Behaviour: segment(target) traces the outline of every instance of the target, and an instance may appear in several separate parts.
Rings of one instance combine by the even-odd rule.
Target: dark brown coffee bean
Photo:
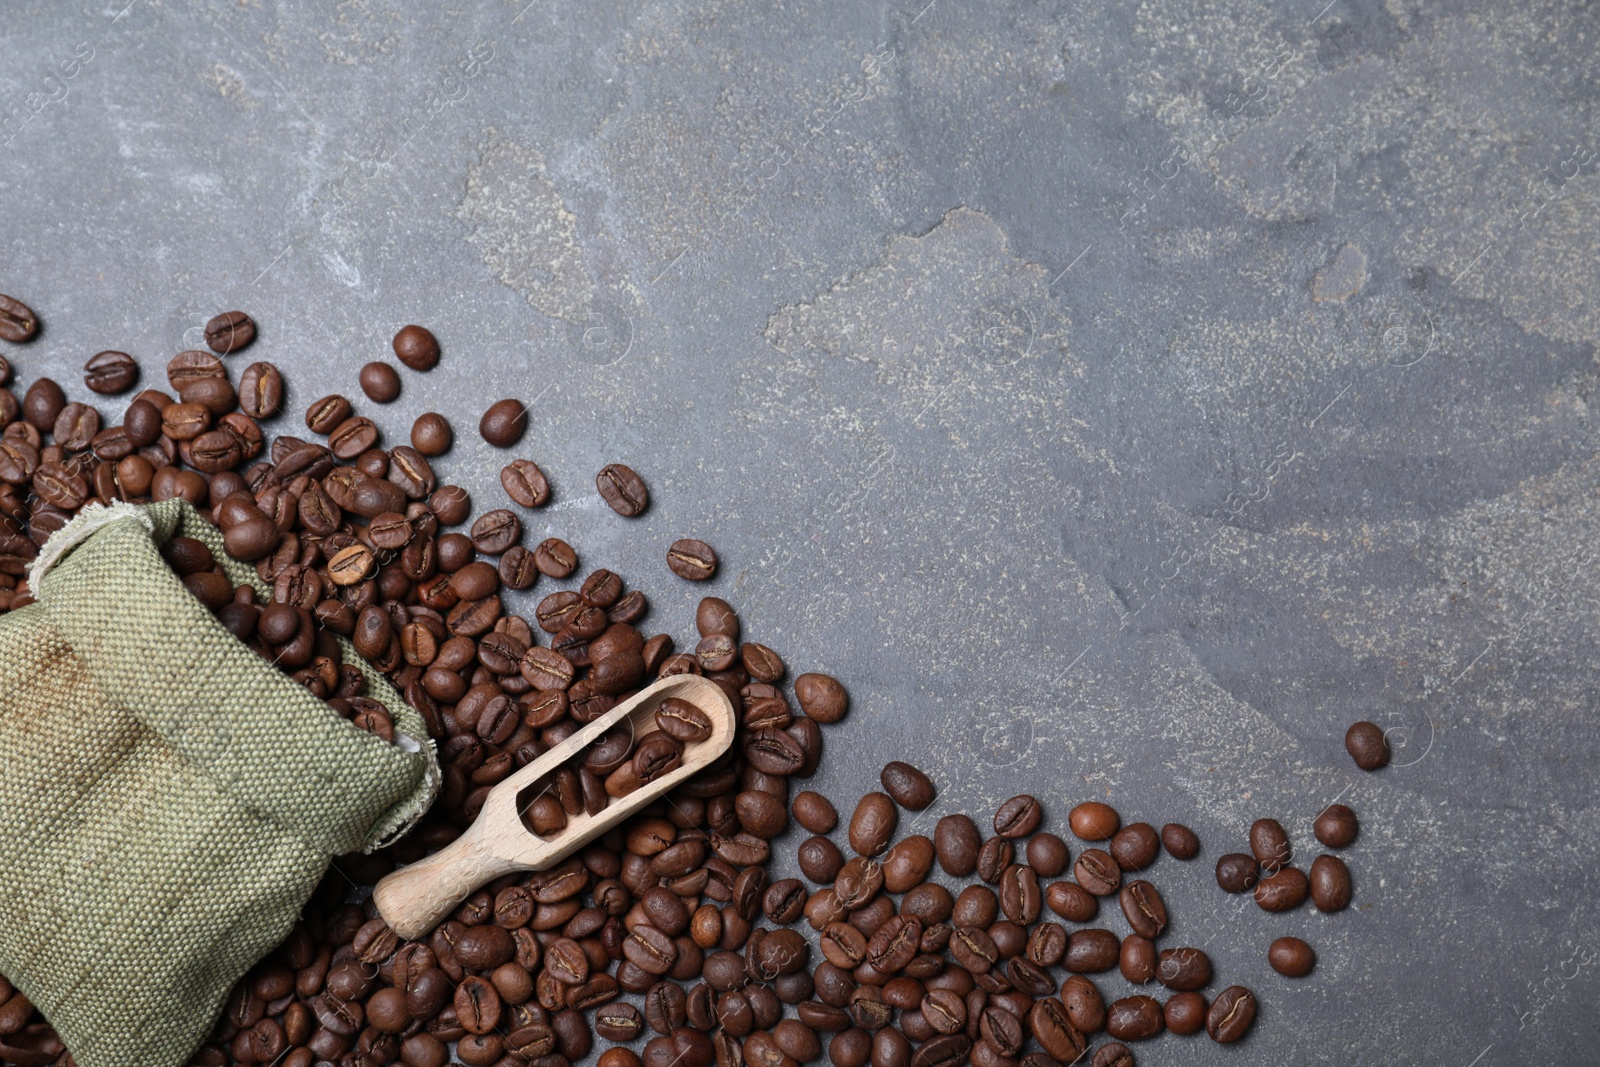
[[[251,418],[264,420],[273,418],[281,413],[284,396],[284,387],[281,373],[272,363],[263,361],[254,363],[247,367],[240,379],[237,396],[240,410]]]
[[[1105,1015],[1105,1005],[1100,993],[1093,981],[1081,975],[1071,975],[1063,981],[1060,997],[1069,1019],[1085,1035],[1102,1029]]]
[[[1259,878],[1259,871],[1254,857],[1240,853],[1230,853],[1219,858],[1216,867],[1216,881],[1223,890],[1230,893],[1239,893],[1250,889],[1256,885]]]
[[[1187,827],[1181,824],[1171,823],[1163,825],[1161,832],[1161,841],[1167,852],[1175,858],[1186,861],[1195,858],[1200,852],[1200,843],[1198,837]]]
[[[1220,1043],[1229,1043],[1239,1040],[1249,1029],[1255,1018],[1257,1005],[1254,995],[1246,987],[1235,985],[1223,990],[1214,1000],[1207,1016],[1206,1029],[1211,1038]]]
[[[542,574],[557,579],[563,579],[570,576],[576,569],[578,561],[576,554],[568,544],[560,539],[552,537],[543,541],[536,547],[534,555],[536,565]]]
[[[188,350],[179,353],[169,361],[166,370],[169,383],[174,390],[180,392],[185,385],[205,377],[226,378],[226,370],[217,356],[210,352],[202,350]]]
[[[1074,835],[1085,841],[1107,841],[1116,833],[1120,826],[1120,817],[1116,811],[1108,805],[1098,802],[1085,802],[1074,807],[1069,814],[1069,825]]]
[[[0,339],[15,343],[22,343],[32,339],[37,332],[38,321],[31,309],[21,302],[9,296],[0,293]]]
[[[315,433],[328,434],[350,417],[352,410],[349,400],[343,396],[335,394],[318,399],[308,406],[305,416],[305,425]]]
[[[1121,883],[1121,869],[1109,854],[1099,849],[1089,849],[1082,852],[1074,867],[1074,876],[1077,882],[1090,893],[1100,897],[1116,893]]]
[[[1098,911],[1098,902],[1095,896],[1091,894],[1082,886],[1073,882],[1055,882],[1048,887],[1045,894],[1045,903],[1054,913],[1071,922],[1084,923],[1092,920]]]
[[[999,960],[999,951],[992,938],[984,929],[974,926],[955,926],[949,944],[950,955],[958,964],[974,975],[987,974]]]
[[[1198,990],[1208,984],[1212,975],[1212,969],[1209,959],[1204,952],[1193,948],[1186,947],[1173,949],[1164,949],[1159,954],[1155,975],[1156,979],[1169,989],[1180,991]]]
[[[1023,795],[1013,797],[1002,804],[996,812],[993,822],[996,833],[1003,838],[1011,839],[1025,836],[1037,828],[1042,816],[1042,809],[1037,800],[1031,796]]]
[[[1164,903],[1158,891],[1147,881],[1140,880],[1129,883],[1122,888],[1119,897],[1121,908],[1131,927],[1136,934],[1149,939],[1157,938],[1166,927],[1168,919]]]
[[[1135,871],[1143,869],[1155,861],[1160,849],[1159,837],[1153,827],[1145,823],[1133,823],[1122,828],[1112,837],[1108,850],[1123,871]]]
[[[1287,911],[1298,907],[1306,900],[1309,890],[1308,879],[1304,873],[1294,867],[1286,867],[1260,881],[1255,887],[1254,897],[1258,905],[1264,910],[1271,912]]]
[[[1294,978],[1303,977],[1311,972],[1315,964],[1315,952],[1309,944],[1300,938],[1285,935],[1274,940],[1269,947],[1268,960],[1273,969],[1284,976]]]
[[[1053,998],[1037,1000],[1030,1013],[1029,1024],[1034,1038],[1045,1052],[1058,1061],[1065,1063],[1074,1062],[1084,1054],[1087,1044],[1085,1036],[1073,1023],[1062,1004]]]
[[[475,521],[471,529],[471,540],[477,550],[486,554],[496,555],[505,551],[519,540],[522,532],[521,521],[513,512],[505,509],[496,509],[484,514]]]
[[[1352,897],[1352,884],[1349,870],[1342,860],[1330,855],[1323,855],[1316,858],[1311,865],[1309,878],[1310,894],[1315,907],[1322,912],[1337,912],[1348,906]]]
[[[1108,930],[1093,928],[1071,932],[1062,966],[1072,973],[1094,973],[1111,969],[1117,964],[1120,954],[1120,943],[1115,935]]]
[[[941,867],[947,875],[957,878],[966,878],[975,871],[980,850],[982,846],[982,838],[975,824],[966,815],[956,814],[941,818],[935,827],[934,842],[937,856]]]
[[[825,834],[831,832],[837,825],[837,813],[833,806],[826,798],[815,792],[803,791],[796,796],[791,806],[792,813],[796,821],[812,834]]]
[[[1157,966],[1157,952],[1153,941],[1136,933],[1124,938],[1121,943],[1119,959],[1119,971],[1126,980],[1135,985],[1147,983],[1155,977]]]
[[[972,1041],[963,1034],[942,1035],[924,1043],[918,1048],[912,1058],[910,1067],[957,1067],[966,1062],[972,1047]]]
[[[257,331],[255,322],[243,311],[229,311],[215,316],[205,325],[204,336],[208,347],[220,354],[228,354],[246,347],[255,339]]]
[[[334,457],[350,461],[375,446],[379,438],[379,433],[375,424],[364,416],[353,416],[346,419],[333,429],[328,438],[328,446]]]
[[[400,396],[402,385],[398,372],[389,364],[379,361],[373,361],[363,365],[358,376],[358,382],[364,394],[375,403],[385,404],[393,402]]]
[[[929,806],[935,798],[937,792],[928,776],[916,767],[901,761],[894,761],[885,765],[879,777],[885,790],[901,807],[919,812]]]
[[[1036,873],[1032,868],[1025,865],[1013,864],[1006,868],[999,882],[998,895],[1002,911],[1010,921],[1029,926],[1039,917],[1041,906],[1041,894]]]
[[[152,444],[160,437],[162,431],[161,410],[148,401],[136,399],[124,413],[124,428],[130,442],[137,448],[142,448]]]
[[[837,876],[844,863],[843,856],[835,845],[825,837],[814,836],[801,843],[797,851],[798,864],[805,877],[817,884],[831,883]]]
[[[1105,1027],[1108,1036],[1122,1040],[1144,1040],[1157,1036],[1164,1028],[1164,1017],[1160,1003],[1146,995],[1136,995],[1117,1000],[1108,1006]]]
[[[667,563],[670,570],[679,577],[693,581],[705,581],[713,577],[717,569],[717,557],[712,547],[702,541],[690,539],[680,539],[670,546],[667,553]]]
[[[699,708],[681,699],[667,698],[657,706],[654,716],[656,724],[662,731],[685,745],[707,740],[712,734],[711,719]]]
[[[1135,1067],[1135,1058],[1127,1046],[1119,1042],[1109,1042],[1099,1047],[1096,1052],[1089,1067]]]
[[[601,497],[614,511],[625,517],[636,517],[647,508],[649,500],[648,490],[640,476],[629,467],[619,464],[610,464],[601,469],[596,478],[597,489]]]
[[[483,440],[494,447],[505,448],[515,445],[525,433],[528,422],[528,412],[520,401],[508,398],[497,401],[488,408],[480,420],[479,431]]]
[[[128,354],[120,351],[102,351],[91,357],[86,363],[84,369],[85,384],[93,392],[104,395],[115,395],[127,391],[138,381],[139,369],[137,362]]]
[[[1317,816],[1313,827],[1315,836],[1320,843],[1331,848],[1345,848],[1354,841],[1358,831],[1358,823],[1354,812],[1347,805],[1335,804],[1330,806]]]
[[[898,817],[894,803],[888,795],[874,791],[862,797],[856,808],[849,825],[848,837],[852,848],[860,855],[870,857],[879,855],[885,850],[894,833]]]
[[[425,328],[417,325],[407,325],[397,332],[392,341],[393,351],[402,364],[415,371],[427,372],[437,365],[440,357],[440,347],[434,335]]]
[[[1065,953],[1067,937],[1064,927],[1050,921],[1035,926],[1030,933],[1026,950],[1027,958],[1041,967],[1050,967],[1059,964]]]
[[[894,894],[902,894],[924,882],[934,863],[935,855],[933,843],[924,835],[912,835],[895,843],[885,855],[882,865],[885,889]]]
[[[43,378],[34,382],[24,395],[21,407],[22,414],[27,423],[43,434],[52,430],[56,420],[67,403],[65,395],[60,386],[53,379]]]
[[[504,467],[500,474],[500,481],[508,496],[521,507],[531,508],[543,506],[549,499],[550,489],[547,479],[538,466],[531,460],[518,459]]]
[[[764,683],[774,683],[781,679],[785,671],[784,663],[775,651],[762,644],[746,643],[741,647],[740,655],[743,666],[752,679]]]
[[[1249,841],[1252,853],[1263,870],[1270,874],[1288,864],[1291,855],[1288,837],[1280,823],[1275,819],[1259,819],[1252,824],[1249,833]]]
[[[1350,726],[1345,736],[1345,747],[1358,767],[1365,771],[1375,771],[1387,765],[1390,759],[1389,746],[1381,728],[1369,721],[1360,721]]]

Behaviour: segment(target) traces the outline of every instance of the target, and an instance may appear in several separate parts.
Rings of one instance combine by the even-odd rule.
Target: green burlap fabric
[[[55,1025],[80,1067],[175,1067],[185,1063],[212,1028],[232,984],[286,935],[334,855],[375,848],[404,832],[432,801],[440,776],[422,720],[377,673],[369,671],[370,695],[390,708],[403,743],[395,746],[357,729],[230,635],[182,585],[160,556],[160,547],[179,533],[206,541],[236,582],[257,581],[252,567],[226,559],[219,531],[180,499],[142,507],[92,508],[49,541],[30,575],[38,602],[0,617],[0,810],[6,850],[0,860],[0,969]],[[347,661],[366,666],[347,646]]]

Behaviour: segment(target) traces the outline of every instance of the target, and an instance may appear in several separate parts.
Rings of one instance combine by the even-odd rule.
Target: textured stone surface
[[[217,310],[242,306],[263,323],[251,356],[280,362],[298,404],[354,381],[401,323],[422,320],[442,337],[445,361],[378,416],[394,439],[424,409],[447,413],[459,437],[441,472],[494,502],[501,461],[471,433],[487,395],[519,394],[535,413],[520,449],[549,472],[558,501],[527,524],[529,540],[554,532],[646,588],[656,625],[686,637],[701,592],[725,594],[795,668],[837,672],[856,698],[819,783],[842,804],[873,784],[882,762],[903,755],[933,773],[943,793],[907,830],[1032,789],[1060,828],[1070,802],[1101,797],[1132,817],[1189,821],[1205,843],[1201,860],[1154,869],[1174,918],[1170,936],[1211,952],[1218,980],[1255,986],[1264,1008],[1244,1049],[1167,1038],[1139,1054],[1154,1063],[1579,1063],[1600,1037],[1594,704],[1600,631],[1593,423],[1600,269],[1597,15],[1580,5],[1268,4],[1016,2],[481,4],[446,13],[386,2],[55,5],[10,4],[0,54],[0,288],[32,303],[45,325],[34,345],[4,347],[23,384],[46,372],[69,379],[94,350],[121,346],[156,368]],[[1311,819],[1337,796],[1362,816],[1349,912],[1269,916],[1217,892],[1208,872],[1258,816],[1277,816],[1309,859]],[[626,461],[651,482],[652,510],[624,523],[593,494],[593,472]],[[1343,728],[1363,716],[1390,728],[1397,765],[1367,777],[1342,752]],[[724,561],[709,591],[671,578],[662,557],[676,536],[706,537]],[[1314,977],[1291,983],[1268,970],[1265,946],[1280,933],[1306,937],[1320,955]]]

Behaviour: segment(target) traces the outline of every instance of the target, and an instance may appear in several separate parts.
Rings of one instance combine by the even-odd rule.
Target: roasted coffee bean
[[[138,381],[139,367],[135,360],[126,353],[118,351],[103,351],[91,357],[86,363],[84,369],[85,384],[93,392],[104,395],[116,395],[127,391]]]
[[[1036,873],[1030,866],[1013,864],[1005,869],[999,882],[998,895],[1001,909],[1009,920],[1027,926],[1037,920],[1040,913],[1042,898]]]
[[[1071,975],[1063,981],[1060,998],[1070,1021],[1083,1033],[1088,1034],[1099,1030],[1104,1026],[1105,1006],[1102,996],[1093,981],[1081,975]]]
[[[498,555],[520,540],[522,529],[520,520],[511,510],[497,509],[486,513],[475,521],[471,529],[471,541],[477,551],[487,554]]]
[[[407,325],[397,332],[392,341],[393,351],[402,364],[415,371],[426,372],[436,366],[440,357],[440,347],[434,335],[423,326]]]
[[[1348,906],[1352,897],[1352,884],[1349,870],[1342,860],[1330,855],[1323,855],[1316,858],[1311,865],[1309,877],[1309,890],[1314,906],[1321,912],[1337,912]]]
[[[957,814],[942,817],[935,827],[934,842],[937,856],[942,870],[951,877],[962,878],[969,876],[975,871],[980,850],[982,846],[982,838],[975,824],[966,815]]]
[[[1161,843],[1169,854],[1180,860],[1190,860],[1199,854],[1200,844],[1197,836],[1187,827],[1181,824],[1170,823],[1163,826],[1161,832]]]
[[[1180,991],[1198,990],[1208,984],[1212,974],[1211,964],[1205,953],[1197,949],[1186,948],[1164,949],[1159,954],[1154,977],[1169,989]]]
[[[1109,1042],[1099,1047],[1096,1052],[1089,1067],[1135,1067],[1135,1058],[1127,1046],[1119,1042]]]
[[[1159,892],[1147,881],[1140,880],[1129,883],[1123,887],[1119,895],[1120,906],[1131,927],[1136,934],[1149,939],[1159,936],[1167,924],[1167,912]]]
[[[1256,998],[1246,987],[1235,985],[1223,990],[1213,1001],[1206,1020],[1206,1029],[1211,1038],[1220,1043],[1229,1043],[1239,1040],[1249,1029],[1255,1018],[1257,1007]]]
[[[1120,817],[1116,811],[1108,805],[1098,802],[1085,802],[1074,807],[1069,814],[1069,825],[1074,835],[1085,841],[1108,841],[1116,832],[1120,826]]]
[[[543,575],[558,579],[563,579],[571,575],[577,567],[577,556],[570,546],[558,538],[547,538],[535,548],[535,564]]]
[[[1264,910],[1271,912],[1281,912],[1299,907],[1306,900],[1309,890],[1308,879],[1304,873],[1294,867],[1286,867],[1260,881],[1255,887],[1254,897],[1258,905]]]
[[[37,332],[38,322],[32,310],[21,302],[9,296],[0,293],[0,339],[15,343],[21,343],[31,340]]]
[[[363,393],[375,403],[388,404],[399,398],[402,386],[399,374],[391,365],[380,361],[373,361],[364,365],[359,372],[358,381]]]
[[[52,379],[43,378],[34,382],[25,393],[21,406],[21,412],[26,422],[41,433],[50,432],[66,403],[66,397],[59,384]],[[0,310],[0,322],[4,322],[3,310]]]
[[[995,832],[1002,838],[1012,839],[1025,836],[1037,828],[1042,817],[1042,807],[1033,796],[1022,795],[1013,797],[1002,804],[995,814],[993,821]]]
[[[1350,726],[1345,736],[1345,747],[1358,767],[1368,772],[1384,768],[1390,761],[1390,750],[1382,729],[1372,722],[1360,721]]]
[[[1121,943],[1118,967],[1121,974],[1129,982],[1137,985],[1149,982],[1155,977],[1157,966],[1157,954],[1153,941],[1136,933],[1124,938]]]
[[[667,551],[667,569],[690,582],[704,582],[717,574],[717,555],[709,544],[686,537],[672,543]]]
[[[380,435],[375,424],[364,416],[351,416],[338,424],[328,435],[328,447],[334,456],[343,460],[351,460],[375,446]]]
[[[528,412],[519,400],[507,398],[491,404],[480,420],[479,431],[483,440],[494,447],[506,448],[516,444],[525,433],[528,421]]]
[[[957,1067],[966,1062],[972,1047],[972,1041],[963,1034],[951,1034],[940,1036],[924,1043],[917,1049],[912,1058],[910,1067]]]
[[[796,821],[809,832],[813,834],[825,834],[831,832],[837,825],[837,814],[832,804],[824,797],[812,791],[802,791],[794,799],[791,805],[791,811]]]
[[[1117,965],[1120,954],[1120,943],[1116,936],[1108,930],[1091,928],[1072,932],[1069,936],[1063,966],[1072,973],[1095,973],[1108,970]]]
[[[1303,977],[1311,972],[1315,964],[1315,952],[1309,944],[1300,938],[1285,935],[1274,940],[1269,947],[1268,960],[1273,969],[1284,976],[1294,978]]]
[[[521,507],[531,508],[543,506],[549,499],[550,489],[547,479],[538,466],[532,460],[518,459],[503,467],[500,474],[500,481],[508,496]]]
[[[1148,996],[1136,995],[1114,1001],[1107,1009],[1105,1029],[1109,1036],[1122,1040],[1143,1040],[1157,1036],[1164,1028],[1164,1017],[1160,1003]]]
[[[1074,877],[1081,886],[1096,896],[1106,896],[1116,892],[1121,884],[1121,870],[1109,854],[1099,849],[1089,849],[1081,853],[1074,867]]]
[[[976,926],[958,925],[953,931],[949,944],[949,951],[953,959],[961,966],[974,975],[987,974],[999,960],[999,951],[993,940],[985,930]]]
[[[249,417],[262,420],[274,418],[281,413],[284,396],[284,386],[281,373],[271,362],[255,362],[247,367],[240,379],[237,395],[240,410]]]
[[[1208,1004],[1202,994],[1190,991],[1177,993],[1167,999],[1163,1007],[1164,1022],[1168,1031],[1181,1036],[1186,1036],[1198,1033],[1204,1029]]]
[[[1045,922],[1034,927],[1030,933],[1026,950],[1027,958],[1041,967],[1050,967],[1059,964],[1065,953],[1067,942],[1066,930],[1058,924],[1051,922]]]
[[[207,346],[219,354],[228,354],[248,346],[256,338],[257,328],[253,320],[242,311],[228,311],[213,317],[205,326],[204,335]]]
[[[210,377],[225,378],[227,374],[222,363],[213,353],[202,350],[187,350],[177,354],[168,362],[166,370],[168,381],[172,388],[180,393],[184,386],[202,378]]]
[[[620,464],[610,464],[603,468],[596,477],[597,489],[603,500],[617,513],[626,517],[636,517],[648,507],[649,495],[644,482],[631,468]]]
[[[783,661],[774,650],[764,645],[756,643],[746,643],[741,646],[740,655],[743,666],[752,679],[767,684],[774,683],[781,679],[785,671]]]
[[[885,850],[894,833],[898,819],[897,810],[891,798],[886,793],[874,792],[863,796],[857,806],[850,822],[848,835],[851,846],[859,855],[870,857],[879,855]]]
[[[923,810],[932,803],[936,795],[935,788],[926,774],[909,763],[894,761],[885,765],[879,777],[885,791],[902,807],[914,811]]]
[[[1236,893],[1247,891],[1256,885],[1259,878],[1259,873],[1256,861],[1252,856],[1240,853],[1229,853],[1218,859],[1215,874],[1217,883],[1225,892]]]
[[[1056,914],[1069,921],[1077,923],[1084,923],[1092,920],[1098,911],[1098,902],[1095,896],[1079,884],[1072,882],[1056,882],[1047,887],[1045,894],[1045,904]]]
[[[1123,871],[1135,871],[1143,869],[1155,861],[1160,849],[1160,840],[1154,828],[1147,823],[1134,823],[1123,827],[1112,837],[1108,850]]]
[[[928,838],[922,835],[911,835],[895,843],[886,853],[882,865],[885,889],[894,894],[902,894],[924,882],[934,863],[934,845]]]
[[[1358,831],[1358,823],[1354,812],[1347,805],[1335,804],[1330,806],[1318,815],[1314,823],[1314,834],[1319,842],[1330,848],[1345,848],[1354,841]]]
[[[1056,1060],[1065,1063],[1074,1062],[1084,1054],[1087,1044],[1085,1036],[1073,1023],[1062,1004],[1053,998],[1037,1000],[1029,1015],[1029,1027],[1035,1040],[1044,1051]]]
[[[815,836],[801,843],[797,850],[798,864],[804,876],[814,883],[825,884],[832,882],[837,876],[844,863],[843,856],[832,842],[825,837]]]
[[[1280,823],[1273,819],[1267,818],[1258,820],[1252,824],[1249,833],[1250,848],[1257,862],[1266,873],[1271,874],[1288,864],[1291,855],[1288,837]]]
[[[1047,832],[1039,832],[1030,837],[1026,849],[1026,859],[1028,864],[1039,876],[1051,878],[1059,876],[1066,868],[1070,855],[1068,848],[1063,840],[1057,835]]]
[[[654,714],[655,723],[663,732],[685,744],[697,743],[708,739],[712,733],[711,719],[701,709],[686,701],[670,697],[658,705]]]

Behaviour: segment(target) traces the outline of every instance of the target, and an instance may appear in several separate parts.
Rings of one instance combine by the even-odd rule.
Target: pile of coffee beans
[[[1258,1002],[1241,984],[1205,997],[1214,969],[1201,948],[1159,944],[1170,922],[1163,895],[1143,876],[1163,850],[1180,861],[1199,855],[1199,839],[1183,825],[1127,824],[1105,803],[1080,803],[1067,818],[1081,851],[1044,827],[1044,804],[1027,795],[1000,804],[987,837],[966,814],[946,814],[929,836],[896,836],[901,811],[924,811],[938,799],[930,776],[904,762],[890,763],[844,827],[850,857],[831,838],[840,816],[827,797],[794,787],[818,769],[825,727],[848,715],[849,694],[828,674],[790,674],[778,651],[745,638],[734,607],[716,596],[699,601],[691,652],[639,627],[649,603],[606,568],[540,598],[527,618],[509,609],[501,594],[576,575],[579,555],[559,537],[526,549],[517,510],[495,507],[476,516],[465,490],[439,481],[430,461],[450,451],[454,432],[443,413],[421,415],[405,444],[382,447],[382,430],[341,394],[316,399],[304,414],[311,440],[261,429],[283,411],[284,379],[270,362],[251,363],[233,384],[221,356],[247,347],[258,333],[250,316],[230,311],[207,324],[208,351],[181,352],[166,367],[172,394],[144,390],[113,427],[46,378],[31,383],[22,400],[0,389],[0,611],[31,601],[24,571],[48,536],[90,501],[187,498],[220,525],[229,555],[253,562],[271,597],[232,587],[193,542],[168,547],[172,567],[228,628],[360,726],[384,735],[328,636],[340,633],[418,709],[438,747],[444,785],[437,803],[404,840],[375,854],[339,858],[284,943],[246,975],[193,1065],[563,1067],[599,1053],[601,1067],[778,1067],[825,1060],[841,1067],[1042,1067],[1071,1062],[1134,1067],[1128,1044],[1169,1032],[1234,1043],[1251,1029]],[[471,895],[427,936],[402,942],[377,913],[369,886],[460,836],[495,785],[658,677],[696,673],[723,687],[739,716],[729,753],[552,870],[500,878]],[[526,802],[529,831],[546,835],[668,769],[706,729],[692,706],[665,701],[648,736],[608,735]],[[1333,857],[1291,886],[1287,836],[1274,824],[1251,830],[1252,853],[1223,857],[1217,881],[1234,892],[1255,887],[1263,907],[1348,904],[1349,872]],[[0,1060],[71,1063],[27,1000],[0,978]],[[624,518],[646,510],[650,492],[635,470],[612,463],[595,477],[599,495]],[[551,486],[532,459],[512,459],[500,482],[513,508],[543,507]],[[140,378],[136,360],[113,351],[90,358],[85,383],[102,396],[130,391]],[[440,343],[425,327],[406,326],[392,340],[394,355],[409,372],[427,372],[441,361]],[[488,406],[478,430],[496,448],[520,442],[530,414],[511,398]],[[709,544],[685,537],[668,548],[667,568],[689,581],[713,577],[718,561]],[[771,843],[793,819],[811,835],[796,848],[801,878],[770,879]],[[398,396],[400,372],[381,362],[360,371],[360,390],[375,403]],[[0,296],[0,339],[26,341],[38,324],[22,303]],[[1337,805],[1317,818],[1318,840],[1339,848],[1355,838],[1354,814]],[[1312,949],[1291,937],[1273,943],[1271,964],[1287,975],[1311,969]],[[1091,976],[1116,971],[1145,991],[1109,999]],[[1115,897],[1127,934],[1094,925],[1102,901]]]

